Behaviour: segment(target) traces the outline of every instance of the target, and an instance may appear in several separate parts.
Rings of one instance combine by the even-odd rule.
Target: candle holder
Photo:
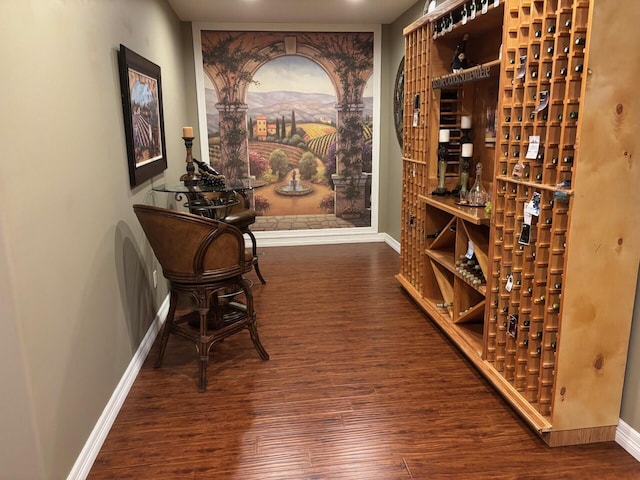
[[[459,168],[459,185],[452,191],[456,194],[459,194],[461,199],[465,197],[468,190],[469,168],[473,152],[473,144],[470,136],[471,126],[471,117],[462,117],[461,128],[462,135],[460,139],[461,151],[461,156]]]
[[[448,147],[450,140],[450,130],[446,129],[439,129],[439,145],[437,154],[438,156],[438,187],[431,193],[434,195],[442,196],[450,194],[450,191],[445,187],[448,153]]]
[[[201,175],[196,172],[195,166],[193,160],[192,153],[192,149],[194,137],[190,137],[182,136],[184,141],[186,150],[186,173],[181,176],[180,179],[184,184],[186,186],[194,186],[198,184],[201,179]]]
[[[467,156],[462,156],[460,166],[460,184],[458,190],[461,197],[466,194],[468,190],[469,168],[472,157],[471,156],[465,157]]]
[[[448,150],[448,146],[449,142],[440,141],[438,149],[438,187],[431,193],[434,195],[443,196],[449,194],[449,190],[446,189],[445,184],[447,165]]]

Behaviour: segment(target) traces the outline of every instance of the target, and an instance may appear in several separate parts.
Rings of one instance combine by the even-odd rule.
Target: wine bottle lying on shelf
[[[212,167],[207,163],[198,160],[194,158],[193,157],[193,162],[198,166],[199,170],[210,175],[220,176],[221,174]]]

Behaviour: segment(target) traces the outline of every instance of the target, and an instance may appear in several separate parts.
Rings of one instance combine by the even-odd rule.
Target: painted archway
[[[332,178],[335,189],[335,212],[338,217],[348,212],[364,210],[366,175],[362,172],[363,117],[363,91],[373,72],[373,34],[369,32],[342,33],[330,32],[254,32],[202,31],[201,36],[204,73],[214,86],[218,100],[216,107],[219,117],[221,170],[228,178],[239,178],[247,175],[249,162],[247,135],[247,94],[255,74],[265,63],[280,57],[291,55],[307,58],[322,68],[334,87],[336,99],[337,152],[336,171]]]

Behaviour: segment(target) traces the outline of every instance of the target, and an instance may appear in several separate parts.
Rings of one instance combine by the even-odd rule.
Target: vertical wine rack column
[[[486,311],[485,359],[544,416],[552,415],[556,355],[562,316],[562,288],[565,265],[566,234],[571,205],[573,172],[578,160],[577,133],[578,108],[583,87],[584,49],[590,2],[583,0],[522,0],[508,3],[503,38],[507,58],[501,72],[502,96],[499,101],[500,150],[496,156],[497,178],[493,188],[495,201],[492,246],[490,254],[492,280]],[[540,196],[539,215],[532,217],[528,241],[522,237],[525,207],[535,194]],[[533,140],[539,140],[537,149],[531,148]]]
[[[427,161],[429,149],[426,127],[429,108],[427,89],[429,80],[428,63],[430,43],[428,25],[413,30],[405,39],[405,83],[403,145],[403,185],[401,235],[401,267],[400,274],[419,291],[422,291],[424,262],[423,256],[425,224],[424,213],[419,204],[418,196],[424,193],[424,189],[427,182]]]

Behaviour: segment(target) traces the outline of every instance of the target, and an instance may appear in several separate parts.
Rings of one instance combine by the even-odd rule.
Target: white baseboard
[[[615,440],[618,444],[638,461],[640,462],[640,433],[629,426],[627,423],[620,419],[617,427]]]
[[[385,234],[375,232],[373,229],[361,227],[362,228],[344,229],[337,229],[286,231],[254,231],[259,247],[286,246],[318,245],[329,244],[362,243],[369,242],[383,242],[385,238]]]
[[[387,234],[385,234],[385,239],[384,241],[391,247],[399,254],[400,254],[401,247],[399,242],[392,237]]]
[[[167,295],[132,359],[89,437],[66,480],[83,480],[87,477],[100,450],[143,364],[168,313],[169,305],[169,295]]]

